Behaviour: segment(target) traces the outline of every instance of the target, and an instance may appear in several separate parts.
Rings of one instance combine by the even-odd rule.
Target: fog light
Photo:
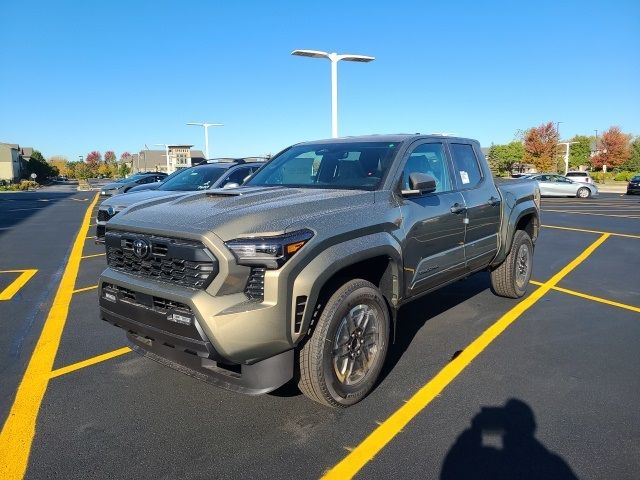
[[[103,294],[103,298],[114,303],[118,302],[117,301],[117,299],[116,295],[105,291]]]
[[[186,325],[190,325],[192,320],[191,316],[186,316],[175,313],[167,315],[167,320],[172,322]]]

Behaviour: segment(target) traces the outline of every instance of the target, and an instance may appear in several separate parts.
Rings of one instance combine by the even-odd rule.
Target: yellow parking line
[[[98,285],[94,285],[92,286],[86,287],[74,290],[72,293],[74,294],[83,292],[93,290],[98,288]]]
[[[542,225],[542,227],[556,229],[586,233],[591,233],[600,235],[605,234],[612,236],[628,238],[633,238],[640,239],[640,235],[626,234],[621,233],[607,232],[595,230],[577,228],[560,226],[552,225]]]
[[[568,289],[562,287],[554,286],[552,290],[564,293],[593,301],[604,304],[621,308],[640,313],[640,307],[638,307],[610,300],[603,298]],[[530,283],[534,285],[539,286],[543,285],[543,283],[535,281],[530,281]]]
[[[81,259],[87,259],[101,256],[105,256],[107,254],[105,253],[100,253],[98,254],[86,255],[81,257]]]
[[[83,368],[117,357],[128,353],[132,351],[130,347],[124,347],[119,349],[96,356],[70,365],[51,371],[50,378],[52,379]]]
[[[0,271],[0,273],[20,273],[20,275],[9,285],[2,291],[0,293],[0,301],[4,301],[11,300],[14,295],[33,277],[38,270],[36,269],[28,269],[24,270],[8,270]]]
[[[99,198],[96,193],[92,202],[87,208],[51,307],[20,384],[16,392],[15,398],[0,434],[0,478],[4,480],[15,480],[23,478],[27,468],[31,447],[35,433],[38,413],[44,396],[67,317],[77,275],[90,219],[91,210]]]
[[[346,479],[351,478],[356,474],[378,453],[417,415],[438,395],[492,342],[510,325],[596,250],[610,236],[604,233],[571,262],[523,300],[516,305],[480,335],[454,359],[379,426],[341,461],[324,475],[322,479]]]
[[[543,211],[547,212],[568,213],[579,215],[601,216],[610,217],[627,218],[636,219],[640,217],[636,216],[624,215],[609,214],[593,213],[579,211],[571,210],[544,209],[543,207]]]

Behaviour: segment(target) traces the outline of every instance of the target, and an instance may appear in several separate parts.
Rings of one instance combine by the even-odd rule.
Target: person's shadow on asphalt
[[[441,480],[475,479],[562,480],[577,479],[571,468],[561,457],[545,448],[534,436],[536,425],[533,410],[525,403],[516,399],[510,399],[503,407],[483,407],[471,422],[471,427],[462,433],[448,452],[443,464],[440,476]]]

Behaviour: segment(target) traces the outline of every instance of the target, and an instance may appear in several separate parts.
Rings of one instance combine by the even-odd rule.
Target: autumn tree
[[[515,164],[522,162],[524,154],[524,149],[522,143],[519,141],[514,141],[504,145],[492,145],[489,151],[488,160],[491,168],[494,173],[498,175],[510,174],[512,171]]]
[[[624,134],[618,126],[613,126],[603,133],[599,139],[596,149],[598,153],[592,158],[592,165],[597,168],[601,168],[605,165],[608,167],[617,167],[622,165],[631,158],[630,139],[630,135]]]
[[[89,163],[81,162],[77,162],[74,170],[75,178],[80,179],[86,179],[91,178],[94,174],[92,167]]]
[[[569,165],[571,169],[575,169],[583,165],[585,166],[590,164],[591,145],[593,141],[593,137],[581,135],[576,135],[569,141],[571,142],[569,154]]]
[[[116,161],[116,155],[114,151],[110,150],[107,150],[104,155],[104,159],[105,163],[109,164],[110,163],[115,163]]]
[[[126,151],[122,153],[120,157],[120,162],[123,163],[130,162],[131,160],[132,154],[127,151]]]
[[[90,165],[92,167],[96,167],[97,169],[97,165],[102,161],[102,157],[99,151],[93,151],[88,154],[87,155],[86,159],[86,163]]]
[[[97,171],[98,174],[103,177],[110,177],[111,175],[111,169],[109,164],[105,161],[105,162],[99,164]]]
[[[533,164],[538,171],[547,172],[554,170],[556,167],[556,154],[559,140],[559,136],[556,128],[553,122],[549,122],[530,129],[525,133],[524,140],[524,162]]]
[[[48,162],[52,167],[58,169],[58,175],[69,176],[68,161],[66,157],[59,155],[49,157]]]

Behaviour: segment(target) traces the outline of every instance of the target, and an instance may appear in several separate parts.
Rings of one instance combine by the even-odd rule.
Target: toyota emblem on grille
[[[145,258],[149,254],[150,248],[149,243],[142,239],[138,239],[133,242],[133,251],[135,255],[139,258]]]

